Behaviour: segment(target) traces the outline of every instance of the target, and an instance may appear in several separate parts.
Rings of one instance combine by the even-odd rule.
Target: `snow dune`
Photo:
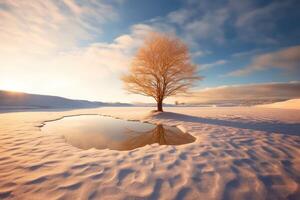
[[[150,108],[109,108],[89,109],[59,112],[32,112],[0,114],[0,199],[172,199],[300,199],[300,111],[252,107],[237,108],[168,108],[165,113],[150,113]],[[45,121],[78,114],[97,114],[108,115],[126,119],[146,121],[153,123],[162,123],[168,125],[175,125],[187,131],[197,139],[194,143],[178,146],[160,146],[155,144],[129,151],[95,150],[97,149],[81,150],[67,144],[61,137],[41,134],[39,125]]]
[[[300,111],[300,99],[293,99],[289,100],[281,102],[273,103],[271,104],[259,105],[256,107],[274,108],[291,109],[299,109]]]

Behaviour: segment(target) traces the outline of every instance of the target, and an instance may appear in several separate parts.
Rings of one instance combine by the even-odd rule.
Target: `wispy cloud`
[[[244,1],[242,2],[238,0],[222,1],[198,1],[190,0],[185,2],[183,7],[168,14],[163,21],[166,23],[178,25],[179,29],[181,29],[183,37],[188,41],[195,44],[200,43],[210,43],[225,44],[228,42],[236,43],[241,41],[262,44],[277,44],[279,39],[283,39],[279,32],[281,31],[278,23],[283,20],[290,20],[288,14],[289,10],[293,9],[298,2],[296,0],[276,1],[272,1],[265,4],[259,4],[255,1]],[[234,34],[234,40],[229,36]],[[274,32],[278,32],[278,34],[274,34]]]
[[[155,30],[151,26],[144,24],[136,24],[131,27],[129,33],[118,36],[111,42],[93,42],[85,46],[71,45],[67,50],[47,48],[40,44],[32,44],[36,49],[43,52],[43,54],[24,51],[24,47],[18,46],[10,46],[8,43],[8,47],[16,47],[10,51],[4,48],[5,54],[0,54],[0,78],[1,82],[0,89],[20,90],[26,92],[48,94],[53,94],[73,98],[82,98],[91,100],[114,101],[117,95],[124,101],[129,101],[127,96],[122,96],[125,92],[122,91],[121,83],[119,79],[121,73],[127,70],[132,56],[136,49],[142,42],[144,36],[150,31]],[[43,32],[38,36],[46,40],[52,39],[43,35],[47,33]],[[82,13],[81,8],[74,7],[72,12]],[[64,46],[64,40],[57,44]],[[57,42],[50,40],[51,44]],[[76,30],[81,28],[77,26]]]
[[[102,2],[94,1],[86,1],[83,5],[74,0],[54,1],[46,1],[42,0],[30,1],[5,0],[1,1],[0,14],[0,21],[1,25],[0,30],[0,37],[1,45],[0,50],[2,54],[12,52],[22,52],[25,48],[27,53],[35,53],[39,54],[48,53],[51,51],[64,50],[72,48],[77,45],[80,41],[92,39],[94,33],[98,34],[102,31],[101,24],[116,19],[118,16],[111,5]]]
[[[239,39],[250,41],[261,43],[268,43],[273,44],[278,42],[276,36],[274,32],[278,31],[278,21],[286,16],[290,9],[294,7],[294,5],[298,3],[294,0],[288,0],[284,1],[274,1],[270,3],[263,6],[257,7],[253,4],[249,6],[245,10],[241,10],[239,6],[237,12],[238,12],[238,16],[235,22],[235,27],[239,35]]]
[[[223,65],[227,63],[229,61],[225,60],[217,60],[217,61],[210,63],[200,65],[200,70],[205,70],[210,68],[213,67],[220,65]]]
[[[178,98],[179,102],[196,103],[211,103],[234,102],[239,101],[248,102],[250,105],[253,102],[267,102],[272,101],[289,99],[296,98],[300,98],[300,82],[296,82],[280,83],[268,83],[254,84],[240,85],[222,86],[213,88],[209,88],[197,91],[188,97]]]
[[[263,52],[263,49],[252,49],[254,50],[245,51],[232,54],[231,56],[235,58],[241,58],[249,56],[252,56],[259,53]]]
[[[191,55],[193,58],[202,57],[208,55],[212,53],[211,51],[203,50],[198,50],[196,51],[191,53]]]
[[[113,6],[102,1],[87,1],[81,2],[73,0],[55,1],[46,1],[40,0],[28,2],[11,0],[1,1],[0,12],[0,39],[1,43],[0,50],[0,89],[22,90],[20,91],[47,94],[52,94],[74,98],[81,98],[95,100],[100,100],[113,101],[114,97],[122,94],[121,84],[119,80],[120,74],[127,69],[132,55],[141,42],[144,35],[154,29],[150,26],[145,24],[137,24],[132,26],[128,34],[121,34],[111,42],[96,42],[93,40],[94,34],[101,34],[103,24],[117,19],[118,15]],[[79,44],[84,41],[87,41],[84,46]]]
[[[232,59],[245,55],[253,55],[258,53],[256,50],[227,57],[225,54],[232,52],[232,49],[218,57],[213,54],[214,48],[206,43],[215,43],[220,49],[228,47],[230,40],[229,36],[234,32],[234,41],[246,40],[252,42],[263,42],[280,34],[273,35],[278,21],[285,17],[282,13],[286,12],[291,6],[294,0],[270,2],[259,6],[253,1],[242,2],[238,0],[222,1],[201,1],[193,0],[185,1],[180,9],[140,22],[134,22],[135,24],[119,32],[119,36],[109,40],[103,41],[104,24],[115,22],[120,22],[122,12],[118,12],[118,7],[124,0],[102,1],[89,0],[85,1],[72,0],[50,1],[38,0],[33,1],[1,0],[0,5],[0,71],[1,89],[10,88],[21,88],[28,92],[60,95],[75,98],[98,99],[110,100],[122,93],[122,87],[118,77],[128,66],[132,55],[140,44],[144,35],[150,31],[156,30],[173,34],[177,33],[190,46],[192,58],[211,62],[200,65],[203,70],[220,65],[224,65]],[[296,50],[285,50],[289,52],[263,54],[255,57],[250,65],[239,71],[234,71],[231,75],[240,75],[275,67],[288,71],[298,70],[299,56],[298,46]],[[216,60],[205,59],[207,55]],[[262,26],[266,21],[266,27]],[[219,60],[224,58],[228,60]]]
[[[294,46],[280,50],[275,52],[263,54],[255,57],[254,58],[251,63],[251,64],[246,67],[242,69],[236,70],[227,74],[229,76],[239,76],[246,75],[252,73],[256,71],[260,71],[272,68],[277,68],[282,70],[286,72],[300,72],[300,45],[298,46]]]
[[[191,10],[185,9],[181,9],[179,10],[178,10],[171,12],[167,15],[167,17],[171,22],[183,25],[188,20],[194,15],[193,10],[191,13]]]
[[[228,13],[226,9],[219,9],[209,13],[207,13],[202,17],[200,19],[194,20],[186,24],[184,28],[187,33],[189,33],[190,37],[194,38],[195,39],[210,39],[220,43],[224,42],[224,37],[223,26],[225,21],[228,17]]]

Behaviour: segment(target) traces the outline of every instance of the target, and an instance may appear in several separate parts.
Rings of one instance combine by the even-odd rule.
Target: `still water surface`
[[[59,120],[48,122],[41,128],[42,132],[49,134],[57,134],[61,135],[65,138],[66,142],[80,149],[87,149],[94,148],[99,149],[130,150],[150,144],[157,143],[161,145],[180,145],[190,143],[195,141],[194,137],[187,133],[183,133],[179,128],[162,125],[156,125],[148,123],[144,123],[135,121],[130,121],[97,115],[81,115],[77,116],[65,117]]]

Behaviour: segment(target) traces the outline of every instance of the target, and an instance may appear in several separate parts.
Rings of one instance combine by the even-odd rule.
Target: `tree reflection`
[[[81,116],[74,118],[70,118],[48,123],[42,130],[47,133],[55,134],[59,134],[64,137],[66,142],[80,149],[89,149],[93,148],[100,149],[125,150],[129,150],[156,143],[160,145],[180,145],[190,143],[195,141],[195,138],[189,134],[181,131],[175,127],[160,125],[156,125],[145,123],[123,121],[111,118],[101,118],[100,121],[98,117],[92,116]]]
[[[128,138],[124,141],[117,145],[116,150],[129,150],[144,146],[150,144],[158,143],[160,145],[180,145],[190,143],[195,141],[195,138],[189,134],[181,132],[178,128],[172,127],[163,127],[165,126],[158,124],[155,128],[150,131],[143,133],[139,133],[137,137],[135,131],[131,131],[131,135],[135,135]]]

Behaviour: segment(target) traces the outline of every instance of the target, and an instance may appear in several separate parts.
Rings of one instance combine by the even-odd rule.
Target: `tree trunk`
[[[163,106],[162,108],[163,104],[161,99],[160,101],[157,102],[157,111],[163,112]]]

